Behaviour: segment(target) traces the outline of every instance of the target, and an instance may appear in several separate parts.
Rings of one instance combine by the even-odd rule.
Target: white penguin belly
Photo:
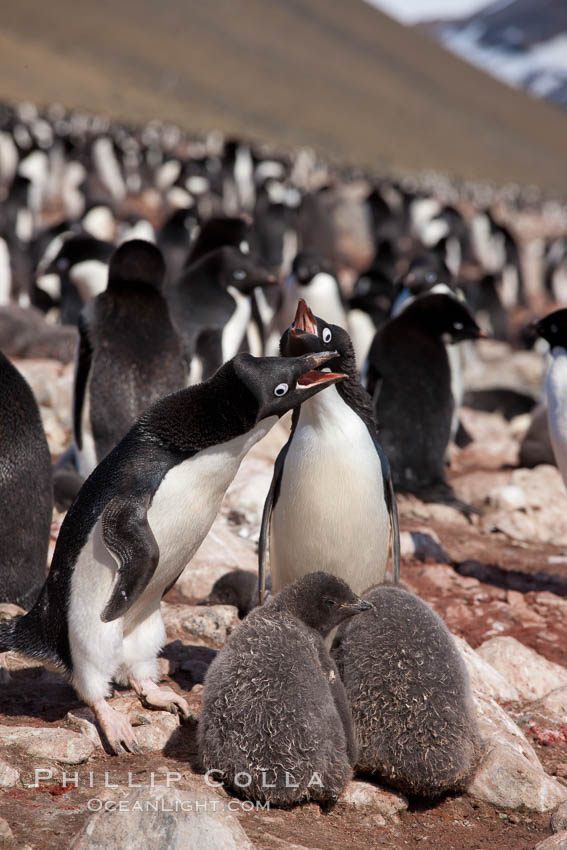
[[[272,517],[270,543],[270,561],[274,593],[309,572],[320,570],[342,577],[357,594],[383,579],[386,571],[389,543],[389,516],[385,502],[381,464],[373,442],[364,423],[341,399],[334,386],[303,404],[299,422],[285,461],[279,496]]]
[[[308,286],[297,286],[297,296],[304,299],[314,314],[329,323],[345,328],[347,320],[345,311],[339,295],[337,283],[333,276],[324,272],[320,272],[313,277]]]
[[[551,361],[547,374],[545,386],[550,436],[556,461],[567,488],[567,350],[561,347],[557,347],[552,350]]]
[[[101,636],[120,622],[120,630],[126,633],[156,609],[166,588],[173,583],[198,549],[209,530],[219,509],[226,489],[237,471],[241,461],[251,446],[265,435],[277,420],[275,416],[261,421],[253,430],[237,438],[212,447],[170,469],[163,479],[155,494],[148,512],[148,522],[159,546],[160,557],[156,570],[142,594],[120,621],[103,624],[99,615],[109,600],[117,569],[117,563],[103,542],[100,518],[94,527],[76,563],[71,580],[71,600],[69,610],[69,626],[74,663],[76,659],[76,647],[97,646]]]

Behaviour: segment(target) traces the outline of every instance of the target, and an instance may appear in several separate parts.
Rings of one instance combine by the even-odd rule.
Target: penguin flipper
[[[119,567],[109,600],[101,614],[101,621],[110,622],[124,615],[131,606],[142,594],[152,577],[159,561],[159,547],[147,520],[147,515],[151,494],[144,493],[137,496],[116,497],[110,501],[102,513],[101,522],[103,540],[107,548],[116,559]]]
[[[74,382],[73,401],[73,435],[77,448],[82,449],[82,414],[85,398],[87,383],[90,370],[93,350],[88,335],[87,321],[82,310],[78,321],[79,339],[77,347]]]
[[[268,546],[270,520],[273,509],[277,500],[285,458],[290,444],[290,440],[288,440],[279,453],[275,461],[273,476],[263,509],[258,548],[258,603],[261,607],[264,601],[265,591],[266,567],[266,558]]]
[[[373,430],[369,428],[369,432],[371,436],[380,459],[383,477],[384,493],[390,519],[392,534],[392,563],[393,579],[395,584],[399,584],[400,580],[400,549],[399,520],[397,503],[389,461]]]

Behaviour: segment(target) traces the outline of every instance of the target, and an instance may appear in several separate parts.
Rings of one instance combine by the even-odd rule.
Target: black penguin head
[[[301,252],[296,255],[292,265],[292,274],[300,285],[304,286],[308,286],[316,275],[322,273],[333,274],[333,270],[331,264],[321,256],[304,252]]]
[[[307,304],[303,299],[299,299],[297,309],[293,323],[284,333],[280,341],[280,351],[283,357],[297,356],[311,352],[328,351],[336,351],[338,356],[326,365],[330,369],[345,372],[351,376],[356,375],[356,365],[354,351],[349,334],[342,328],[313,315]]]
[[[551,350],[555,347],[563,347],[567,348],[567,309],[560,309],[550,314],[536,323],[535,330],[537,334],[549,343]]]
[[[244,294],[249,294],[257,287],[273,286],[277,284],[277,279],[269,270],[260,265],[250,254],[246,254],[237,248],[230,246],[224,246],[218,249],[221,266],[221,284],[228,290],[231,286]]]
[[[231,246],[239,249],[244,253],[248,253],[250,249],[249,237],[251,226],[251,220],[245,214],[237,217],[212,217],[203,222],[199,233],[190,249],[187,265],[191,265],[207,254],[223,246]]]
[[[323,635],[327,634],[336,626],[349,617],[373,608],[372,604],[359,598],[341,578],[319,571],[304,576],[278,593],[270,604],[280,610],[284,610],[303,621],[307,625]]]
[[[442,283],[452,288],[453,284],[452,275],[444,262],[438,254],[433,252],[426,254],[417,256],[411,262],[408,270],[405,275],[401,278],[400,284],[411,291],[415,296],[426,292],[436,286]]]
[[[88,260],[97,260],[103,263],[107,263],[114,250],[114,246],[108,242],[84,235],[79,235],[66,238],[58,253],[51,263],[43,272],[47,274],[55,273],[64,274],[77,264]]]
[[[244,569],[236,569],[225,574],[216,581],[208,597],[200,601],[197,605],[231,605],[237,608],[239,618],[243,619],[258,603],[258,578],[256,574]]]
[[[479,327],[468,308],[454,296],[443,294],[425,294],[415,299],[394,321],[401,320],[417,324],[426,333],[444,338],[448,342],[456,342],[487,337],[487,333]]]
[[[144,285],[161,290],[165,275],[165,263],[160,250],[153,244],[144,240],[134,239],[124,243],[115,251],[110,260],[108,288],[113,289],[123,286]]]
[[[256,358],[249,354],[238,354],[230,362],[238,379],[242,382],[255,398],[258,404],[256,422],[271,416],[281,416],[289,410],[296,407],[326,387],[348,378],[347,374],[315,371],[338,355],[336,351],[330,351],[304,355],[300,357],[283,358],[271,357]]]

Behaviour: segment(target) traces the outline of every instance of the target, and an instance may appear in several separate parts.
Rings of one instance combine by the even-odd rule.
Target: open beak
[[[318,331],[315,319],[311,311],[303,299],[299,299],[295,317],[291,329],[291,334],[296,337],[300,333],[307,333],[318,337]]]
[[[327,383],[334,383],[340,380],[348,379],[348,375],[341,373],[325,372],[315,371],[321,366],[330,360],[338,356],[338,352],[333,351],[329,352],[324,352],[308,355],[305,361],[313,368],[305,373],[297,380],[297,389],[306,389],[315,385],[323,385]]]

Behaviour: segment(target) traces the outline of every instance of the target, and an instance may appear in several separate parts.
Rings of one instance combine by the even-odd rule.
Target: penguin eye
[[[322,333],[322,339],[324,343],[328,343],[330,342],[332,338],[332,334],[329,328],[324,328],[323,332]]]
[[[237,280],[242,280],[246,277],[246,273],[243,269],[238,269],[233,272],[233,278]]]
[[[250,247],[248,242],[244,240],[240,242],[239,246],[239,250],[244,254],[248,254],[250,251]]]
[[[287,383],[281,383],[276,386],[276,387],[274,391],[274,395],[278,397],[282,397],[283,396],[287,393],[289,388]]]
[[[330,598],[326,598],[325,600],[324,598],[324,603],[327,607],[331,608],[335,606],[337,604],[336,600]]]
[[[427,283],[432,283],[437,280],[437,274],[432,272],[430,272],[426,274],[425,278]]]
[[[463,323],[459,322],[454,322],[453,325],[454,330],[459,331],[463,330],[464,327]]]
[[[550,330],[552,333],[556,333],[558,332],[558,328],[557,325],[553,324],[550,325]]]

